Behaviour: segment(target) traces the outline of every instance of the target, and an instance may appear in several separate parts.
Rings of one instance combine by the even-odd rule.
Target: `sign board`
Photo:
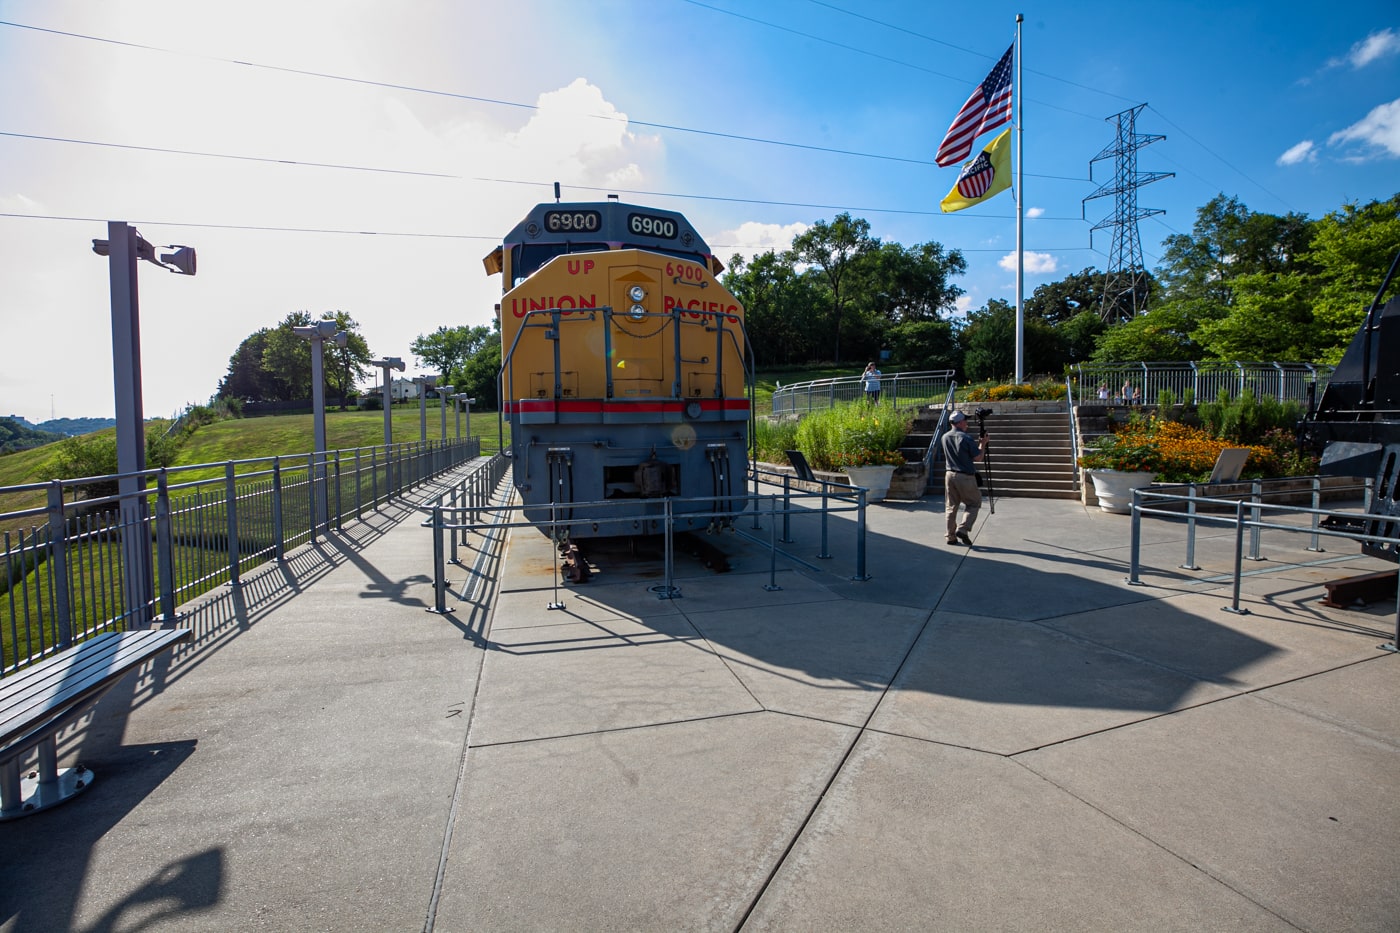
[[[1208,482],[1212,484],[1221,483],[1232,483],[1238,481],[1249,454],[1249,448],[1225,448],[1220,453]]]

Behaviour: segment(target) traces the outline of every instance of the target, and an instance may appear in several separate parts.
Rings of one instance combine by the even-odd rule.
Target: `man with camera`
[[[950,417],[951,429],[943,435],[941,441],[945,462],[945,500],[946,540],[948,544],[962,544],[971,546],[970,530],[975,522],[982,501],[975,470],[975,462],[981,459],[987,448],[988,438],[984,428],[979,439],[974,439],[967,431],[967,417],[962,411],[954,411]],[[965,513],[962,522],[958,522],[957,510],[960,503],[965,507]],[[984,425],[987,414],[992,414],[989,408],[976,413]]]

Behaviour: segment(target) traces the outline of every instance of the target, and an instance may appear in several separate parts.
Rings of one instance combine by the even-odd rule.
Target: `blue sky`
[[[211,396],[240,340],[294,310],[350,312],[376,354],[409,357],[409,342],[443,324],[486,324],[501,281],[485,276],[479,259],[557,179],[568,198],[599,199],[605,194],[685,212],[722,256],[785,245],[807,225],[846,210],[870,220],[873,235],[909,245],[934,239],[967,255],[964,309],[1014,295],[1014,201],[1010,193],[953,216],[937,210],[958,172],[931,159],[952,116],[1014,38],[1016,12],[1023,12],[1027,288],[1106,261],[1111,234],[1088,229],[1112,210],[1111,199],[1080,203],[1112,170],[1105,161],[1089,181],[1089,160],[1113,140],[1112,114],[1144,102],[1137,131],[1167,137],[1140,151],[1139,170],[1176,173],[1139,191],[1139,206],[1167,211],[1139,224],[1147,264],[1158,263],[1164,236],[1190,230],[1197,207],[1222,192],[1258,211],[1319,216],[1348,202],[1388,197],[1400,189],[1400,16],[1393,2],[1167,3],[1132,8],[1120,3],[962,4],[884,0],[523,0],[514,3],[256,0],[235,4],[194,1],[171,7],[117,0],[0,0],[0,233],[0,411],[32,419],[112,414],[108,269],[88,248],[108,219],[132,220],[151,243],[196,246],[200,273],[191,280],[144,264],[140,274],[145,412],[162,416]]]

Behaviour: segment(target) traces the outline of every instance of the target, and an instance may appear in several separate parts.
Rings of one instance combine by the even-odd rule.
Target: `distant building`
[[[419,395],[418,385],[410,378],[395,377],[391,380],[390,387],[391,401],[398,402],[417,399]],[[383,389],[383,384],[377,384],[367,390],[366,394],[377,398],[382,397]]]

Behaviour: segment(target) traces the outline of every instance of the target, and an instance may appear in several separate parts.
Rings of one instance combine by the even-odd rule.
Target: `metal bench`
[[[57,766],[57,733],[88,710],[128,672],[192,636],[189,629],[158,629],[102,634],[0,680],[0,821],[16,818],[62,803],[92,784],[93,774],[81,766],[60,770]],[[24,756],[38,748],[38,770],[22,778],[19,769]]]

